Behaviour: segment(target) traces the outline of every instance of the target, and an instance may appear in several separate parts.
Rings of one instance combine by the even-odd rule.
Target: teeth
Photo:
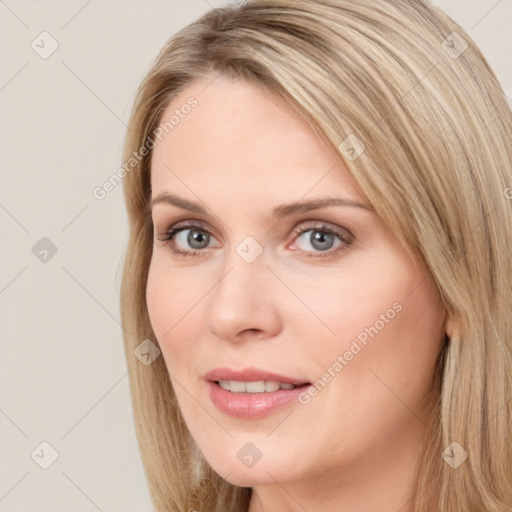
[[[273,381],[267,381],[263,384],[265,384],[265,392],[272,392],[276,391],[280,389],[280,383]],[[246,388],[249,392],[249,387],[247,387]]]
[[[229,390],[230,390],[230,385],[229,381],[221,380],[219,381],[218,382],[219,386],[224,389]]]
[[[220,380],[218,383],[220,387],[234,393],[241,393],[245,392],[250,393],[256,393],[273,392],[280,389],[289,390],[293,389],[297,386],[289,383],[282,383],[275,381],[253,381],[249,382],[241,381],[232,381]]]
[[[245,383],[243,382],[230,381],[229,383],[230,385],[230,390],[233,392],[244,392],[245,390]]]

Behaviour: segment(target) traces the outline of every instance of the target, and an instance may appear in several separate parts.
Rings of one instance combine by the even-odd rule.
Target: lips
[[[263,418],[286,405],[296,402],[299,394],[312,384],[305,380],[287,376],[268,371],[251,368],[240,370],[234,370],[227,368],[220,368],[208,372],[205,376],[210,394],[210,399],[217,408],[226,414],[240,418],[247,419]]]

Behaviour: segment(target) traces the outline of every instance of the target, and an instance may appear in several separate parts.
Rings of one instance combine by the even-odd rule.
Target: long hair
[[[414,512],[427,512],[433,504],[443,512],[512,512],[512,172],[512,114],[500,83],[477,46],[459,25],[427,0],[256,0],[211,10],[175,34],[164,46],[139,88],[133,106],[124,151],[124,162],[131,162],[123,181],[130,233],[124,264],[120,299],[124,337],[137,439],[152,499],[158,512],[190,510],[224,512],[247,511],[252,489],[232,486],[202,461],[180,412],[163,357],[146,366],[133,353],[145,338],[159,346],[150,324],[146,303],[146,282],[152,253],[153,227],[146,209],[151,194],[150,181],[151,154],[166,107],[173,98],[195,79],[213,80],[219,75],[245,79],[287,102],[341,158],[376,211],[412,256],[425,265],[438,288],[446,311],[460,322],[460,335],[443,344],[434,383],[438,392],[435,420],[419,466]],[[459,468],[450,467],[441,454],[455,442],[469,454]]]

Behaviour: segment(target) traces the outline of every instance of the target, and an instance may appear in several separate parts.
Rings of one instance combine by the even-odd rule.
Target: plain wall
[[[1,143],[0,222],[1,235],[0,294],[2,350],[0,360],[0,512],[92,512],[148,512],[152,509],[134,431],[118,304],[122,256],[128,234],[121,184],[100,201],[93,196],[93,189],[103,184],[122,165],[121,154],[128,116],[137,87],[165,41],[181,28],[212,7],[224,5],[220,0],[162,0],[46,1],[8,0],[0,3],[1,64],[0,73],[0,139]],[[512,103],[512,0],[437,0],[438,4],[473,37],[494,69]],[[52,40],[42,32],[47,31],[59,46],[47,59],[39,56],[51,50]],[[52,446],[59,456],[46,470],[40,466],[51,462]]]

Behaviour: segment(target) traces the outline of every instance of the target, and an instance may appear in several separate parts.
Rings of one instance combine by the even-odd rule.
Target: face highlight
[[[157,143],[151,159],[152,215],[155,239],[147,286],[147,305],[152,326],[161,348],[186,425],[213,470],[235,485],[259,487],[279,483],[291,489],[305,482],[317,491],[335,482],[370,486],[373,474],[395,461],[385,474],[391,480],[398,469],[415,463],[428,416],[436,363],[445,330],[445,317],[436,286],[425,270],[411,258],[383,223],[359,189],[342,160],[321,142],[306,122],[253,84],[218,77],[205,89],[207,82],[194,82],[174,98],[164,114],[165,120],[193,95],[198,105]]]

